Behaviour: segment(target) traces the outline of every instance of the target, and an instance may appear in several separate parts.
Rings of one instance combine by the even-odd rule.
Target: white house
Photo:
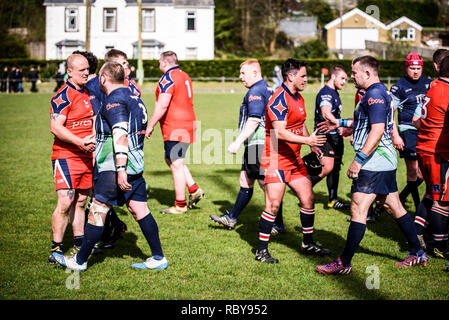
[[[214,58],[214,0],[142,0],[142,59],[158,59],[161,52],[168,50],[176,52],[180,60],[191,59],[207,60]],[[124,51],[131,58],[137,58],[138,32],[138,11],[137,0],[90,0],[91,5],[90,34],[90,49],[98,58],[102,58],[109,49],[114,48]],[[46,8],[46,59],[64,59],[75,50],[84,50],[86,38],[86,7],[85,0],[45,0],[43,4]]]

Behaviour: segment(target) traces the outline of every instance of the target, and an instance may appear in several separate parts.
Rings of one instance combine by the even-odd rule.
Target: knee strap
[[[88,223],[92,225],[101,227],[105,225],[104,224],[101,213],[102,214],[106,215],[110,209],[106,207],[99,205],[94,202],[91,203],[89,214]]]

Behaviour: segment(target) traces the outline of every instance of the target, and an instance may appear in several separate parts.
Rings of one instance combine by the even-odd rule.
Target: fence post
[[[223,94],[225,91],[225,77],[223,76],[221,77],[222,89]]]

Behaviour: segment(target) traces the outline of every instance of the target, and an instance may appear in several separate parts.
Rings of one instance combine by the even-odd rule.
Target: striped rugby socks
[[[303,240],[304,244],[309,244],[313,243],[314,220],[315,214],[315,209],[313,208],[309,209],[301,207],[300,210],[300,218],[302,226]]]
[[[259,251],[261,251],[268,248],[268,244],[270,239],[271,231],[275,220],[275,216],[265,211],[263,211],[260,219],[259,228]]]
[[[441,252],[445,252],[448,239],[448,229],[449,215],[449,211],[440,208],[432,205],[429,218],[429,222],[435,243],[435,247],[441,251]]]

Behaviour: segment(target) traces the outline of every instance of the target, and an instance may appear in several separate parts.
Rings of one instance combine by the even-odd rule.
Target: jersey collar
[[[68,86],[81,93],[84,93],[84,87],[85,89],[84,85],[83,88],[79,90],[77,89],[76,88],[68,79],[66,82]]]
[[[290,90],[286,87],[284,83],[283,82],[281,86],[283,87],[284,91],[286,91],[294,100],[298,100],[298,97],[297,96],[292,94]]]
[[[444,82],[444,83],[449,84],[449,82],[439,77],[438,80]]]
[[[171,68],[166,71],[166,74],[173,70],[180,68],[178,67],[180,66],[175,66]]]

